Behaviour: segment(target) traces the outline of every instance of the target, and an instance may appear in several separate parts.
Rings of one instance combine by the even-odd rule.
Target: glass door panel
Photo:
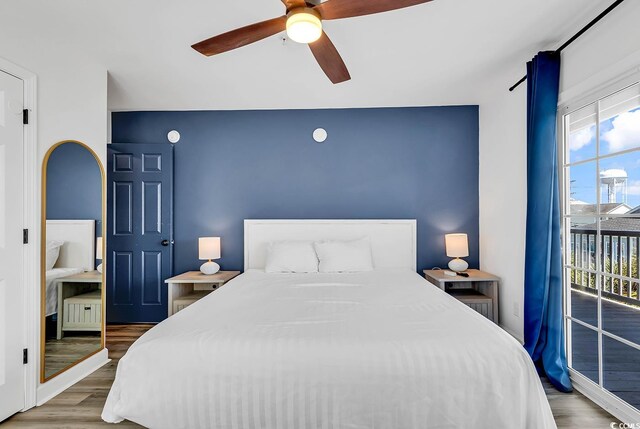
[[[598,337],[597,328],[588,328],[572,320],[570,327],[571,333],[571,367],[579,372],[591,380],[595,383],[599,382],[598,342]]]
[[[603,338],[603,382],[604,388],[636,408],[640,409],[640,350],[609,337],[605,335]]]
[[[640,84],[636,84],[564,116],[562,123],[564,127],[563,164],[563,204],[565,287],[565,316],[567,320],[567,351],[570,368],[617,397],[616,401],[640,409]]]
[[[610,154],[640,147],[640,128],[637,127],[640,125],[640,85],[635,85],[627,89],[614,94],[600,101],[599,124],[600,155]]]
[[[566,116],[567,140],[565,156],[569,163],[574,163],[596,158],[597,153],[596,143],[597,123],[597,103],[593,103]]]
[[[603,277],[600,307],[601,311],[602,330],[640,345],[640,305],[639,286],[640,282],[638,252],[640,241],[640,217],[615,216],[617,217],[602,217],[600,221],[600,230],[604,238],[604,242],[611,246],[611,250],[603,252],[603,259],[605,267],[612,274]]]
[[[569,184],[569,214],[582,217],[594,216],[597,212],[597,184],[598,182],[597,165],[596,161],[587,161],[579,164],[571,165],[566,167],[565,176]]]
[[[598,307],[597,255],[597,217],[580,217],[576,216],[570,218],[568,223],[570,240],[568,272],[567,278],[571,285],[571,294],[567,298],[571,317],[597,327]]]

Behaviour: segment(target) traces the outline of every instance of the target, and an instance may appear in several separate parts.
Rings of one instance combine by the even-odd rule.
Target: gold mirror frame
[[[86,149],[94,158],[99,168],[101,175],[102,208],[101,212],[102,218],[102,237],[106,237],[106,178],[104,168],[100,160],[95,151],[85,144],[76,140],[63,140],[53,145],[46,153],[43,160],[41,175],[41,234],[40,269],[41,281],[40,306],[41,310],[40,335],[40,382],[43,383],[48,381],[103,350],[105,347],[106,307],[106,277],[105,277],[107,261],[106,252],[106,239],[103,239],[102,247],[103,261],[101,296],[101,303],[102,307],[101,316],[101,325],[100,348],[54,373],[47,377],[45,375],[46,319],[46,272],[45,268],[46,256],[46,210],[47,188],[47,168],[50,156],[59,146],[70,143],[79,145]]]

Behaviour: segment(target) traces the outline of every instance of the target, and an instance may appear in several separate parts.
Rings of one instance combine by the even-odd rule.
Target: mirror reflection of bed
[[[49,377],[100,348],[101,342],[100,304],[101,274],[93,270],[95,242],[95,220],[47,220],[46,310],[45,377]],[[49,270],[49,264],[55,260],[54,264]]]
[[[83,145],[73,142],[65,142],[54,148],[45,161],[43,174],[47,177],[43,187],[43,213],[46,217],[42,246],[43,290],[42,297],[43,323],[41,380],[45,381],[57,375],[103,348],[103,296],[102,289],[103,275],[96,268],[102,253],[102,242],[101,237],[103,205],[102,186],[102,172],[97,160]]]

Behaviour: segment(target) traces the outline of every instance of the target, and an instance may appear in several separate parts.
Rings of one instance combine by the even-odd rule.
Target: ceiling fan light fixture
[[[288,15],[286,25],[286,29],[288,37],[295,42],[308,44],[316,41],[322,36],[322,23],[318,14],[310,8],[293,9]]]

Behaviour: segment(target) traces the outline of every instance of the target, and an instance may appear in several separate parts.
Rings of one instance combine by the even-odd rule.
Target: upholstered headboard
[[[46,220],[46,241],[57,240],[65,242],[60,250],[58,259],[54,267],[57,268],[81,268],[86,271],[92,271],[95,267],[95,220]]]
[[[266,247],[269,242],[291,240],[299,241],[340,240],[352,240],[366,237],[370,237],[375,268],[407,268],[415,271],[417,265],[416,242],[416,220],[406,220],[244,220],[244,269],[263,269],[265,265]]]

